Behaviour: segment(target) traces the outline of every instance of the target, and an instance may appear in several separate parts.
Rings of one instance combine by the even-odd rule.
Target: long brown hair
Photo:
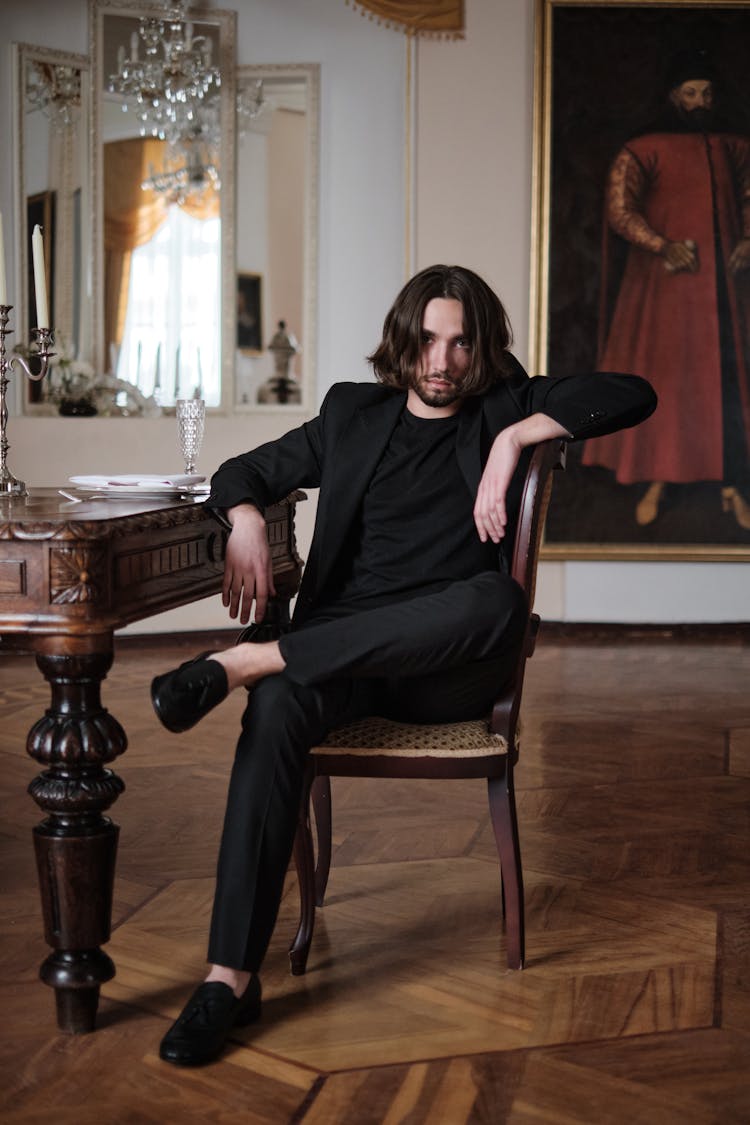
[[[409,389],[420,356],[423,318],[426,305],[435,298],[457,299],[463,307],[464,331],[471,344],[471,361],[461,388],[466,395],[482,395],[497,381],[507,376],[507,351],[512,339],[510,324],[504,308],[498,297],[482,278],[467,268],[457,266],[435,265],[422,270],[406,283],[398,295],[384,321],[382,340],[376,350],[368,357],[378,381],[387,386],[402,390]]]

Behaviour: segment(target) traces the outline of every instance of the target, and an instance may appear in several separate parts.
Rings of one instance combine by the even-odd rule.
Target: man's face
[[[699,127],[708,123],[711,119],[714,106],[714,90],[712,82],[708,80],[688,80],[673,89],[670,94],[670,99],[677,109],[680,116],[686,121]]]
[[[465,334],[463,318],[463,305],[456,299],[433,298],[426,306],[423,314],[420,356],[413,376],[408,398],[411,411],[426,417],[434,414],[451,415],[459,409],[462,397],[462,384],[472,358],[472,346]]]

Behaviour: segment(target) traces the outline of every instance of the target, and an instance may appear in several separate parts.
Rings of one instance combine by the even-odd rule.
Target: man
[[[408,281],[386,317],[382,342],[370,359],[379,382],[334,385],[316,418],[281,438],[223,464],[213,478],[209,505],[232,526],[227,547],[223,600],[232,617],[262,619],[273,584],[262,508],[298,487],[320,487],[315,531],[290,632],[275,642],[239,644],[227,651],[202,656],[153,681],[152,696],[157,713],[170,730],[186,730],[237,686],[251,687],[229,789],[208,952],[210,972],[160,1046],[162,1059],[187,1065],[206,1061],[218,1054],[231,1027],[256,1018],[261,1010],[258,972],[272,932],[293,843],[307,752],[333,727],[373,712],[406,721],[457,721],[484,715],[514,665],[528,614],[520,588],[509,576],[505,543],[512,545],[514,516],[528,447],[548,438],[575,439],[638,423],[655,408],[655,395],[638,377],[606,375],[529,379],[507,350],[511,332],[500,300],[478,276],[460,267],[434,266]]]
[[[620,483],[651,482],[636,509],[636,522],[645,526],[657,518],[666,482],[720,481],[723,506],[745,530],[750,528],[750,508],[740,491],[748,487],[748,436],[750,432],[750,276],[750,139],[731,130],[718,113],[716,72],[705,51],[681,52],[671,66],[667,115],[645,133],[630,140],[618,154],[610,171],[605,202],[608,225],[628,246],[626,263],[610,324],[603,310],[604,339],[598,358],[601,369],[635,372],[651,380],[660,396],[659,420],[631,433],[621,434],[586,446],[581,463],[610,467]],[[611,265],[605,247],[605,292]]]

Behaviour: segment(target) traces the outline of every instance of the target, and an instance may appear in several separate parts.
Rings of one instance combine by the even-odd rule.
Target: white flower
[[[58,333],[55,344],[55,355],[51,358],[45,398],[50,401],[59,402],[63,399],[85,399],[90,397],[92,390],[91,384],[95,376],[95,371],[91,364],[76,357],[71,340]]]

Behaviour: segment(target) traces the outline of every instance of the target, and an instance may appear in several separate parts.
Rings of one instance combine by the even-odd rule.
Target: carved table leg
[[[35,659],[51,687],[51,706],[29,732],[27,752],[47,769],[33,780],[28,790],[47,817],[33,830],[47,943],[54,949],[39,969],[42,980],[55,989],[59,1029],[74,1033],[94,1030],[100,985],[115,974],[114,962],[98,947],[109,940],[118,827],[102,814],[125,788],[121,779],[104,765],[126,749],[127,741],[122,727],[100,704],[100,685],[112,663],[112,651],[63,655],[40,653]]]

